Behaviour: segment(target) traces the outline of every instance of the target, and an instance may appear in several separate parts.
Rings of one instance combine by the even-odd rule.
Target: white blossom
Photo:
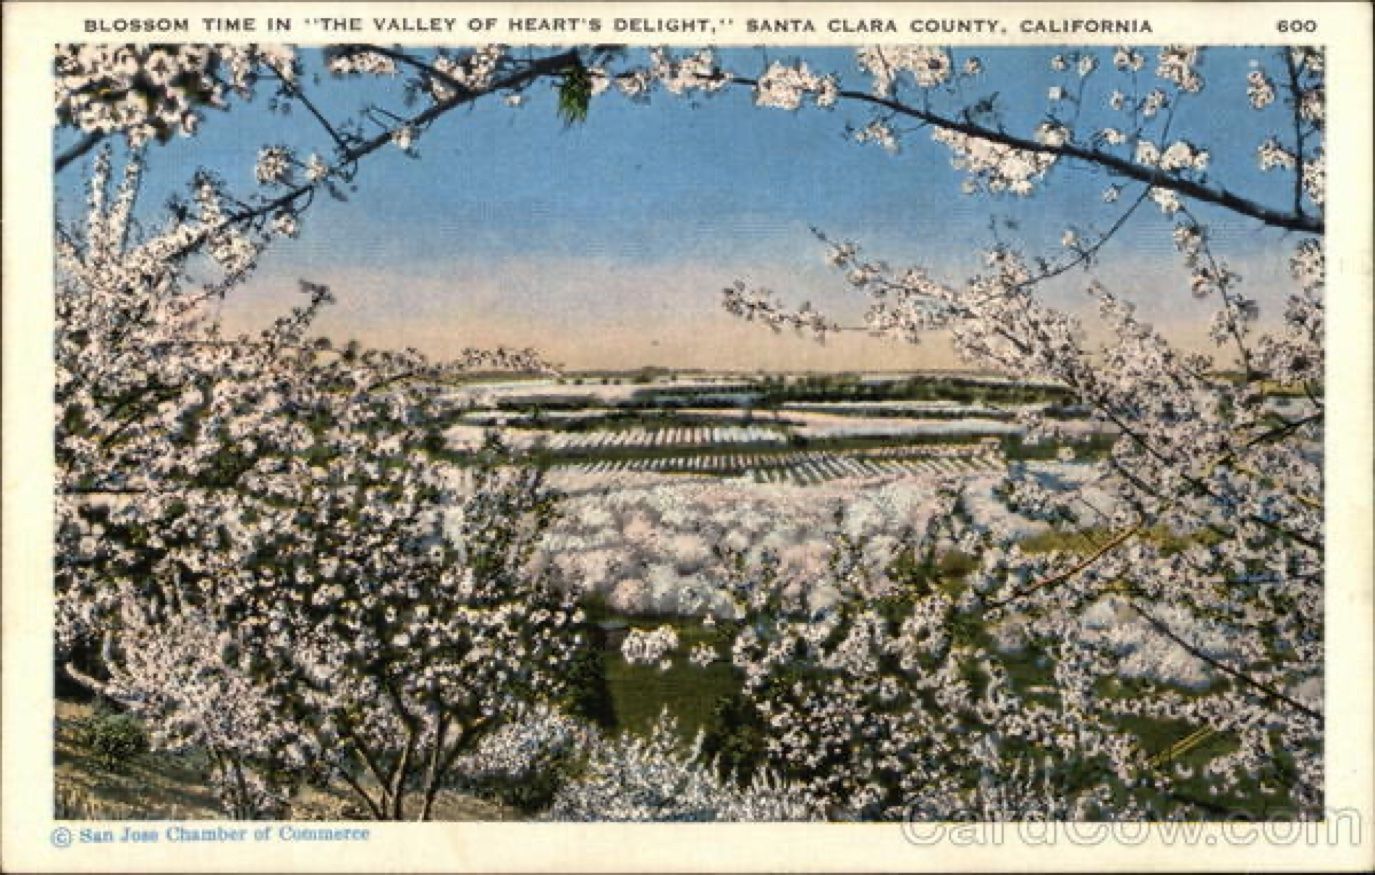
[[[943,84],[950,78],[952,63],[949,55],[944,49],[930,46],[866,46],[856,51],[859,68],[873,77],[873,94],[882,98],[892,95],[894,87],[906,73],[918,88],[931,89]]]
[[[811,72],[804,61],[791,66],[775,61],[759,79],[755,87],[755,103],[760,106],[794,110],[800,107],[805,95],[811,94],[817,106],[828,107],[834,104],[838,91],[838,84],[834,76],[819,76]]]
[[[866,143],[876,143],[889,153],[897,153],[901,148],[896,134],[889,125],[880,120],[876,119],[854,133],[855,142]]]
[[[294,156],[290,150],[282,146],[274,146],[265,148],[260,151],[255,171],[256,176],[260,184],[290,184],[295,160]]]
[[[1195,46],[1172,45],[1160,50],[1156,75],[1173,84],[1182,91],[1193,93],[1202,90],[1204,83],[1202,78],[1195,68],[1199,61],[1200,50]]]
[[[1273,81],[1261,70],[1251,70],[1247,76],[1247,97],[1253,109],[1262,109],[1271,104],[1275,99],[1275,91]]]
[[[672,666],[670,660],[666,665],[664,661],[665,656],[678,648],[679,642],[677,632],[672,626],[664,625],[647,632],[637,629],[630,629],[622,643],[621,652],[625,660],[632,664],[658,664],[662,670]]]
[[[1142,53],[1131,47],[1119,47],[1114,51],[1113,62],[1115,67],[1119,70],[1134,72],[1141,70],[1145,64],[1145,58]]]
[[[1277,168],[1284,169],[1291,169],[1295,167],[1296,161],[1294,154],[1280,144],[1278,140],[1271,138],[1265,141],[1257,150],[1257,157],[1260,168],[1267,171]]]

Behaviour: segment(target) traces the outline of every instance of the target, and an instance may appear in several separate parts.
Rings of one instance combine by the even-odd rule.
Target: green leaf
[[[568,126],[585,121],[588,114],[592,92],[591,76],[586,69],[579,64],[565,69],[563,80],[559,87],[558,104],[558,115]]]

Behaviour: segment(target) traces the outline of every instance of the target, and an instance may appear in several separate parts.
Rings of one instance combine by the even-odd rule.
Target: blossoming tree
[[[983,272],[962,285],[864,258],[857,244],[824,240],[830,261],[870,303],[864,329],[914,342],[935,329],[946,331],[966,363],[1019,378],[1050,378],[1067,387],[1118,439],[1097,467],[1115,499],[1107,511],[1085,506],[1082,495],[1012,464],[1002,493],[1010,508],[1054,525],[1074,548],[1029,555],[1009,533],[973,526],[951,505],[952,529],[921,549],[958,549],[977,560],[976,571],[933,590],[908,591],[893,614],[866,606],[873,595],[858,585],[839,609],[808,617],[804,607],[750,612],[735,651],[765,729],[767,757],[829,789],[838,804],[883,815],[1195,815],[1228,802],[1316,817],[1322,802],[1322,591],[1324,66],[1320,50],[1287,47],[1248,71],[1245,92],[1208,96],[1195,47],[1169,46],[1152,53],[1132,48],[1053,54],[1046,119],[1024,134],[1005,129],[993,100],[970,103],[952,83],[979,77],[984,62],[931,47],[861,49],[857,63],[873,80],[870,92],[848,92],[803,66],[776,65],[754,81],[713,70],[706,81],[749,82],[760,106],[788,108],[848,100],[873,107],[874,119],[855,136],[896,151],[905,143],[897,122],[912,118],[930,127],[971,194],[1031,196],[1064,164],[1101,173],[1106,203],[1121,205],[1115,222],[1094,235],[1067,228],[1061,253],[1036,258],[1006,243],[989,249]],[[1124,223],[1146,202],[1160,211],[1191,278],[1188,293],[1216,304],[1209,332],[1218,354],[1186,353],[1137,317],[1134,305],[1092,279],[1091,270]],[[1271,204],[1210,175],[1210,145],[1171,133],[1175,107],[1204,99],[1242,103],[1272,119],[1274,135],[1256,143],[1213,147],[1253,149],[1259,170],[1290,174],[1292,197]],[[1201,207],[1291,233],[1293,289],[1277,329],[1258,329],[1258,308],[1212,241]],[[725,290],[725,308],[744,318],[825,335],[841,327],[810,307],[796,312],[741,282]],[[1053,667],[1053,696],[1044,700],[1012,683],[992,644],[977,634],[960,643],[957,630],[972,628],[1009,636]],[[1091,272],[1087,283],[1109,340],[1099,347],[1087,341],[1081,317],[1048,305],[1039,293],[1045,282],[1079,266]],[[1190,726],[1164,755],[1148,755],[1124,728],[1143,718]],[[1198,776],[1203,798],[1179,792],[1193,769],[1171,755],[1215,734],[1230,740]],[[1120,118],[1112,126],[1087,127],[1078,120],[1097,100]],[[1054,422],[1031,420],[1032,433],[1055,439]],[[1293,407],[1276,404],[1277,394],[1302,399]]]
[[[56,390],[58,648],[70,675],[137,712],[161,747],[205,749],[228,812],[240,818],[282,811],[301,781],[343,781],[371,817],[428,817],[454,762],[525,703],[563,699],[568,667],[584,643],[580,613],[529,561],[551,512],[552,494],[533,469],[515,466],[499,445],[487,446],[464,472],[440,467],[424,454],[449,416],[441,381],[473,369],[543,370],[549,367],[529,350],[467,350],[456,361],[434,365],[415,352],[376,352],[309,336],[312,319],[331,300],[327,288],[302,282],[305,300],[256,336],[225,336],[212,306],[250,275],[262,250],[293,230],[304,196],[335,178],[336,170],[305,168],[309,179],[293,194],[236,205],[213,176],[199,172],[161,229],[145,233],[135,216],[143,158],[132,157],[115,186],[108,149],[95,157],[84,218],[58,228]],[[245,89],[262,73],[293,89],[294,61],[286,50],[59,49],[59,115],[97,139],[120,132],[133,144],[195,128],[195,106],[219,102],[223,68]],[[258,156],[259,181],[284,186],[293,170],[271,146]],[[478,98],[486,83],[474,82],[452,105]],[[352,162],[392,139],[352,147]]]

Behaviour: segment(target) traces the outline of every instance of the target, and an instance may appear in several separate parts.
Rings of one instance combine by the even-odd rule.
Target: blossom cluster
[[[816,820],[823,814],[820,803],[805,789],[762,772],[741,788],[730,776],[722,777],[712,763],[701,757],[701,735],[689,750],[683,751],[674,719],[663,713],[645,737],[626,733],[611,739],[599,738],[590,745],[585,775],[560,789],[545,817],[562,821],[677,822],[688,821],[771,822]]]
[[[672,626],[664,625],[647,632],[635,628],[628,632],[621,646],[621,654],[629,664],[656,664],[665,669],[671,665],[671,659],[666,659],[679,645],[679,639],[676,631]]]
[[[250,96],[263,71],[289,82],[296,77],[297,63],[293,50],[284,46],[260,45],[126,45],[71,44],[58,46],[54,58],[57,119],[89,134],[124,134],[132,146],[196,132],[205,107],[224,108],[231,92]]]
[[[982,188],[991,193],[1009,192],[1021,196],[1031,195],[1034,187],[1056,163],[1057,156],[1049,152],[1034,152],[945,128],[939,128],[932,133],[932,139],[950,149],[953,154],[951,161],[952,166],[969,174],[969,191]],[[1041,133],[1040,139],[1048,145],[1063,144],[1065,138],[1063,128],[1048,126]]]
[[[507,46],[494,44],[480,47],[462,58],[455,58],[443,53],[434,60],[433,67],[440,75],[430,77],[429,87],[434,99],[441,102],[450,99],[461,91],[480,92],[489,89],[508,52]]]
[[[792,110],[799,109],[806,95],[812,95],[816,106],[824,108],[833,106],[836,100],[839,87],[835,76],[820,76],[812,72],[804,61],[788,66],[776,60],[759,78],[755,87],[755,102],[758,106]]]
[[[1273,81],[1261,70],[1252,70],[1247,77],[1247,97],[1253,109],[1263,109],[1275,101],[1276,94]]]
[[[953,65],[949,54],[944,48],[929,46],[871,46],[858,49],[856,55],[859,68],[873,77],[873,94],[879,97],[888,97],[894,93],[894,87],[906,76],[920,88],[931,89],[946,83],[951,77]]]
[[[606,91],[613,82],[622,94],[636,101],[646,101],[657,85],[675,96],[718,93],[730,84],[733,76],[718,64],[715,55],[709,48],[678,56],[666,48],[657,47],[650,50],[649,64],[613,74],[599,67],[592,70],[592,93],[596,95]]]
[[[394,59],[381,53],[366,49],[328,52],[326,66],[330,73],[341,76],[354,75],[367,75],[390,76],[397,74],[397,65]]]
[[[890,153],[897,153],[899,149],[899,140],[892,126],[879,119],[874,119],[862,128],[855,131],[854,136],[856,142],[865,143],[872,142],[877,144]]]
[[[1135,160],[1139,163],[1157,167],[1165,172],[1194,171],[1202,171],[1207,168],[1210,156],[1208,151],[1200,148],[1184,140],[1176,140],[1163,150],[1150,140],[1142,138],[1136,142]]]
[[[1175,85],[1181,92],[1196,93],[1204,88],[1204,80],[1196,68],[1201,59],[1201,51],[1197,46],[1171,45],[1162,49],[1159,54],[1156,75]]]

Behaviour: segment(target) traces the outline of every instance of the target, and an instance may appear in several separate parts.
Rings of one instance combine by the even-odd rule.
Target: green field
[[[679,730],[686,740],[691,740],[699,730],[706,729],[715,706],[723,698],[736,692],[741,684],[735,670],[727,661],[718,661],[706,667],[699,667],[682,658],[675,659],[672,666],[665,671],[656,666],[633,665],[626,662],[617,650],[609,648],[606,661],[606,675],[619,728],[644,734],[666,708],[676,719]],[[672,621],[679,635],[681,651],[686,651],[699,642],[718,643],[719,635],[696,622]]]

